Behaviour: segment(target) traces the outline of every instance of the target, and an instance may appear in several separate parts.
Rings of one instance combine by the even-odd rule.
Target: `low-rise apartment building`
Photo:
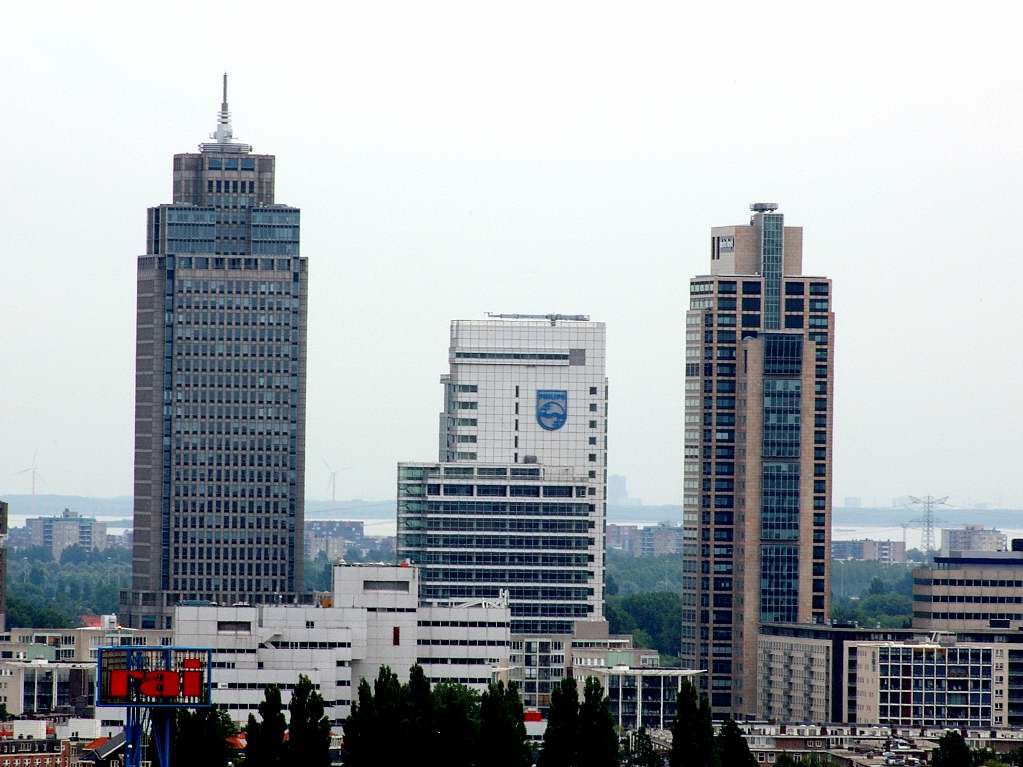
[[[906,562],[906,547],[904,542],[889,540],[859,539],[855,540],[832,540],[831,547],[832,560],[853,560],[876,561],[889,564]]]
[[[794,624],[764,624],[759,635],[758,717],[773,722],[823,722],[932,727],[947,721],[959,726],[1017,727],[1023,724],[1023,635],[1014,630],[963,630],[956,634],[907,629],[869,629],[852,626],[811,627]]]
[[[994,552],[1008,550],[1006,534],[994,528],[986,528],[981,525],[966,525],[961,528],[941,529],[941,544],[940,553],[944,556],[950,556],[953,552],[976,551],[987,551]]]
[[[79,513],[66,508],[60,516],[45,516],[26,519],[26,525],[31,545],[46,547],[50,549],[55,560],[59,560],[64,550],[73,546],[80,546],[87,549],[107,549],[106,523],[98,522],[92,518],[84,517]]]

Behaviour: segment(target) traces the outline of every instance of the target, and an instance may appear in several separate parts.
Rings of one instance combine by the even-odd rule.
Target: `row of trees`
[[[245,728],[246,742],[244,764],[248,767],[282,767],[286,765],[300,765],[312,767],[327,767],[330,763],[330,722],[325,713],[323,700],[307,676],[301,675],[293,691],[287,708],[289,716],[286,722],[279,688],[273,685],[264,690],[264,701],[258,705],[259,718],[250,714]],[[182,765],[207,764],[198,754],[196,762],[178,759]],[[208,762],[219,765],[224,762]]]
[[[346,767],[411,764],[427,762],[457,767],[528,767],[532,762],[524,724],[521,700],[516,685],[491,684],[482,695],[462,685],[443,683],[432,687],[419,665],[412,667],[408,682],[402,684],[389,667],[382,667],[371,687],[366,679],[361,682],[349,716],[344,725],[343,756]]]

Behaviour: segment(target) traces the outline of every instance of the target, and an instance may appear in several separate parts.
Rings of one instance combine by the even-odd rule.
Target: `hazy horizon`
[[[9,113],[0,130],[7,152],[0,210],[5,300],[0,308],[0,493],[30,493],[27,468],[37,450],[42,492],[110,497],[132,493],[135,267],[144,247],[146,207],[171,201],[171,155],[193,149],[214,127],[222,71],[228,70],[235,136],[277,157],[277,201],[302,208],[302,254],[310,259],[307,491],[312,499],[328,494],[326,461],[338,468],[338,496],[392,498],[397,460],[435,460],[441,375],[446,368],[449,319],[481,317],[485,311],[586,313],[608,324],[609,469],[628,477],[630,494],[652,505],[681,503],[683,323],[689,277],[709,270],[709,228],[745,222],[752,200],[778,201],[789,225],[804,226],[804,270],[833,278],[836,331],[834,499],[948,494],[955,504],[1023,505],[1021,479],[1014,462],[1021,422],[1023,360],[1011,353],[1016,305],[1010,286],[1023,278],[1022,245],[1001,231],[1016,218],[1021,172],[1019,9],[1010,5],[985,14],[913,6],[722,3],[695,7],[641,3],[604,9],[581,3],[525,4],[500,9],[465,3],[336,6],[317,14],[247,3],[246,12],[184,1],[170,14],[142,5],[23,4],[8,9],[0,93]]]

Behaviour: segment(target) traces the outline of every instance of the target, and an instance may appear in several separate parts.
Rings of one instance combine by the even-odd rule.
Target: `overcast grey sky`
[[[277,201],[302,207],[302,252],[310,262],[307,473],[310,498],[326,495],[324,460],[353,467],[339,476],[338,497],[386,498],[393,494],[396,460],[433,458],[450,319],[492,312],[586,312],[608,324],[610,395],[609,464],[645,502],[679,503],[681,492],[682,326],[689,276],[708,269],[709,226],[744,222],[751,200],[778,201],[790,225],[805,226],[805,271],[833,277],[837,328],[835,499],[933,493],[964,501],[1023,503],[1019,459],[1021,415],[1020,297],[1023,74],[1018,4],[856,3],[339,3],[320,11],[301,3],[177,3],[9,3],[0,26],[0,147],[0,493],[28,492],[28,476],[15,476],[38,448],[45,493],[130,495],[132,462],[135,264],[144,247],[146,206],[171,200],[171,155],[192,150],[214,127],[222,70],[228,70],[236,137],[278,157]]]

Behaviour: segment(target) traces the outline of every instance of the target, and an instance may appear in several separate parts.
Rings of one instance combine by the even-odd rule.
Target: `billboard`
[[[211,706],[211,652],[210,648],[139,646],[97,648],[96,707],[158,708],[188,708]]]

